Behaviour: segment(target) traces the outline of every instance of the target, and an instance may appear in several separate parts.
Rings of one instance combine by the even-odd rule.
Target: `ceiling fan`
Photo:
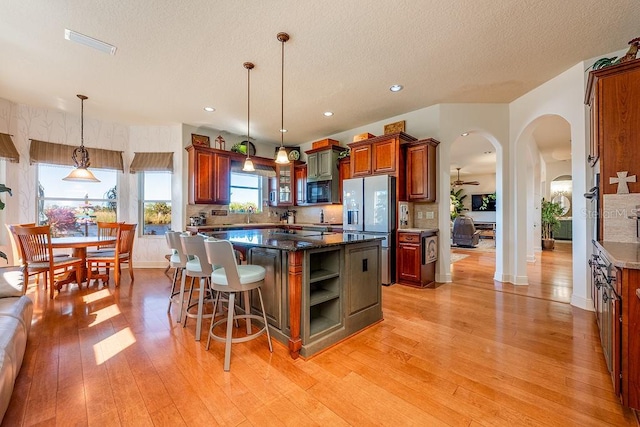
[[[464,181],[460,180],[460,167],[457,168],[457,179],[453,182],[453,186],[470,185],[478,185],[481,184],[477,181]]]

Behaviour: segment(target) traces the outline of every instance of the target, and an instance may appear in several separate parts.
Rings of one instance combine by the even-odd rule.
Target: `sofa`
[[[20,370],[24,356],[33,313],[33,304],[30,298],[24,295],[25,289],[22,271],[21,267],[0,268],[0,423],[4,417],[10,401],[16,379]]]

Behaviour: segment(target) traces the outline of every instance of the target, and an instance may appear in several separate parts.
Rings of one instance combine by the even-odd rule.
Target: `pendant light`
[[[84,146],[83,137],[83,124],[84,120],[83,115],[84,107],[84,101],[89,97],[79,94],[77,96],[81,101],[81,145],[73,151],[72,158],[76,167],[62,180],[69,181],[77,181],[100,182],[88,168],[90,165],[90,161],[88,152]]]
[[[281,126],[280,130],[281,134],[281,144],[276,157],[275,163],[282,164],[289,164],[290,162],[286,150],[284,146],[284,133],[287,131],[284,127],[284,49],[284,45],[290,38],[288,34],[283,32],[277,33],[277,38],[281,43],[282,48],[281,59]]]
[[[250,158],[250,94],[250,71],[254,68],[254,64],[250,62],[245,62],[243,65],[246,70],[247,68],[247,143],[246,148],[247,156],[244,162],[242,170],[250,172],[255,170],[252,160]]]

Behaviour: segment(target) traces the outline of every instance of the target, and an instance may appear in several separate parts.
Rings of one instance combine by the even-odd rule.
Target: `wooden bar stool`
[[[211,274],[211,289],[217,292],[213,312],[216,313],[218,303],[222,292],[228,293],[228,304],[227,317],[217,321],[212,320],[208,336],[206,349],[208,350],[212,339],[225,343],[224,371],[230,371],[231,343],[245,342],[256,338],[266,332],[270,353],[273,350],[260,287],[264,282],[266,272],[263,267],[255,265],[238,265],[232,243],[225,240],[208,240],[204,243],[208,262],[215,268]],[[233,321],[238,319],[246,319],[247,336],[233,338]],[[257,290],[260,302],[261,315],[252,315],[249,295],[251,290]],[[244,293],[245,314],[235,315],[235,301],[237,293]],[[214,327],[226,322],[226,336],[219,336],[214,333]],[[251,319],[255,319],[263,323],[263,328],[252,334]]]

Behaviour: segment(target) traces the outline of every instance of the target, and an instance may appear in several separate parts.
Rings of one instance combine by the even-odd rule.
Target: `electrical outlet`
[[[423,219],[423,213],[422,211],[418,211],[417,216],[418,219]]]
[[[434,219],[434,212],[430,211],[427,211],[426,214],[426,219]]]

